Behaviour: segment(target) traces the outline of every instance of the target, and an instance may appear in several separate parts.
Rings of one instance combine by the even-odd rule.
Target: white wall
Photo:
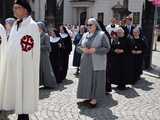
[[[134,12],[140,12],[140,22],[139,20],[141,26],[142,21],[142,13],[144,0],[129,0],[129,4],[128,7],[129,11]]]
[[[97,16],[99,12],[103,12],[104,14],[104,23],[105,25],[109,24],[111,19],[113,15],[112,7],[119,1],[120,1],[121,5],[123,5],[123,0],[99,0],[95,0],[95,4],[91,7],[87,9],[87,18],[92,17],[97,17]],[[76,9],[73,9],[70,2],[69,1],[71,0],[64,0],[64,24],[75,24],[76,20],[74,19],[78,17],[75,15],[77,11],[74,10]],[[129,10],[132,12],[140,12],[140,15],[142,16],[142,9],[143,1],[145,0],[129,0]],[[141,20],[142,17],[141,16],[140,19]],[[140,22],[141,24],[141,21]]]
[[[94,15],[96,18],[99,12],[103,12],[104,14],[104,24],[106,25],[110,23],[110,19],[111,19],[113,15],[112,11],[111,7],[112,8],[114,4],[113,5],[114,1],[113,3],[114,0],[96,0],[94,7],[93,5],[94,9]]]
[[[35,13],[35,19],[38,20],[44,20],[45,18],[45,12],[46,0],[40,0],[42,1],[36,0],[34,1],[34,5],[32,5],[33,9]]]
[[[64,18],[63,23],[66,24],[73,24],[73,19],[72,21],[73,17],[72,14],[73,16],[72,11],[73,13],[72,7],[70,1],[71,0],[64,0],[64,12],[63,16]]]

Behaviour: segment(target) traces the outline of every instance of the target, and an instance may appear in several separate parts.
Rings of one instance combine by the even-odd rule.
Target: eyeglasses
[[[87,24],[88,27],[90,27],[94,24]]]

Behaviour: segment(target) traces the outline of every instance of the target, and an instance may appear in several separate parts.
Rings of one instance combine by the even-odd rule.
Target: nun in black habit
[[[139,28],[135,28],[133,31],[133,39],[131,39],[132,45],[131,49],[133,64],[133,84],[135,84],[140,78],[140,74],[141,76],[143,69],[142,70],[143,61],[143,57],[145,56],[143,56],[146,49],[146,47],[145,42],[144,42],[142,37],[140,37],[140,32]]]
[[[131,65],[130,54],[130,40],[126,37],[123,29],[122,28],[118,28],[116,32],[117,33],[117,37],[114,38],[111,45],[111,83],[114,84],[118,85],[117,88],[117,89],[121,90],[125,90],[126,88],[126,84],[129,84],[130,82],[131,76],[132,78],[131,73],[133,73],[129,70],[130,68],[129,66]]]
[[[64,80],[61,78],[61,74],[62,75],[64,70],[63,69],[63,57],[64,45],[60,36],[59,32],[55,29],[56,30],[53,30],[50,34],[50,44],[51,46],[50,59],[53,71],[54,71],[57,83],[60,83]]]
[[[68,69],[69,60],[69,56],[72,50],[72,41],[70,36],[69,35],[69,34],[64,26],[60,26],[60,35],[62,39],[62,41],[64,45],[64,50],[62,54],[63,54],[62,57],[61,61],[62,59],[63,71],[61,75],[61,78],[59,79],[63,80],[67,78],[66,77]]]

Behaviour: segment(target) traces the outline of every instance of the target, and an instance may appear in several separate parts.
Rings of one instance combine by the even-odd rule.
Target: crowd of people
[[[5,19],[5,26],[0,25],[0,40],[1,45],[0,70],[0,110],[14,110],[18,115],[18,120],[29,120],[29,114],[35,112],[37,108],[39,89],[42,86],[48,89],[52,89],[57,88],[58,84],[62,83],[66,79],[69,63],[69,56],[72,50],[72,45],[75,45],[73,60],[73,64],[76,68],[75,76],[79,75],[79,81],[77,93],[77,98],[84,99],[84,100],[77,103],[80,106],[86,106],[90,108],[95,108],[99,99],[101,99],[112,91],[111,83],[117,85],[117,90],[126,90],[128,84],[134,85],[140,78],[143,68],[143,59],[146,48],[143,33],[140,27],[132,25],[132,17],[127,17],[124,19],[119,21],[114,18],[111,19],[111,24],[104,26],[102,22],[94,18],[88,19],[87,24],[78,26],[66,25],[61,25],[57,28],[53,28],[52,30],[48,30],[44,22],[35,22],[30,15],[31,11],[30,5],[27,1],[16,0],[13,7],[14,16],[18,19],[10,18]]]

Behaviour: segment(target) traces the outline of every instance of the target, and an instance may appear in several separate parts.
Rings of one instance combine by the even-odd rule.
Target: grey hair
[[[5,24],[13,25],[16,20],[13,18],[9,18],[5,19]]]
[[[38,27],[44,31],[42,32],[46,32],[46,27],[44,23],[42,22],[37,22]]]
[[[102,30],[102,29],[99,24],[97,20],[95,19],[97,18],[90,18],[89,17],[88,22],[91,22],[96,25],[97,29],[98,30]]]
[[[133,32],[140,32],[140,29],[137,27],[133,29]]]

